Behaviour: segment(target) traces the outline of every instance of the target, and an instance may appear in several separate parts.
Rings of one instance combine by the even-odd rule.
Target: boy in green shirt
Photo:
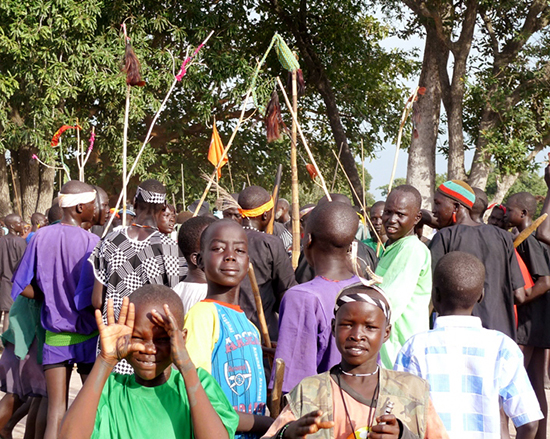
[[[421,218],[421,196],[417,189],[409,185],[403,185],[394,188],[387,198],[382,218],[387,237],[386,249],[380,260],[375,273],[383,278],[381,286],[388,296],[392,309],[392,324],[393,328],[390,337],[380,350],[381,361],[384,367],[391,369],[402,346],[413,334],[429,330],[429,306],[432,286],[431,257],[430,252],[414,233],[414,228]]]
[[[130,299],[124,298],[118,322],[115,323],[112,298],[107,303],[107,326],[103,323],[100,310],[95,311],[100,334],[101,351],[88,378],[63,420],[60,438],[143,438],[160,437],[164,439],[186,439],[233,438],[238,422],[238,417],[215,380],[204,370],[195,368],[185,347],[186,330],[179,330],[183,325],[183,308],[181,300],[170,288],[160,285],[145,285],[134,292]],[[112,373],[114,367],[124,357],[135,370],[135,375],[123,375]],[[178,370],[171,369],[173,363]]]

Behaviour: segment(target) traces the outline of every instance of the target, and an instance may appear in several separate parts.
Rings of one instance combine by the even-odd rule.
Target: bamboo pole
[[[526,239],[545,221],[549,214],[545,213],[542,215],[533,222],[530,226],[525,229],[515,238],[514,243],[514,248],[516,248]]]
[[[337,174],[339,168],[338,163],[336,163],[333,179],[331,187],[331,192],[335,191],[334,190]],[[340,158],[343,147],[343,142],[342,142],[339,149],[338,158]]]
[[[160,115],[166,106],[167,102],[173,91],[176,85],[186,73],[185,66],[189,67],[190,58],[188,57],[183,63],[179,74],[174,79],[170,88],[160,106],[158,110],[154,116],[144,141],[137,155],[125,181],[125,185],[127,185],[133,173],[146,146],[152,138],[152,131]],[[101,237],[105,237],[109,228],[113,221],[115,215],[111,215],[108,223],[105,227],[105,231]],[[198,49],[205,45],[214,32],[213,30],[195,52],[195,54],[198,53]],[[118,199],[115,208],[115,212],[119,207],[123,196],[123,192],[121,192]]]
[[[260,330],[264,343],[267,348],[271,348],[272,346],[264,313],[262,301],[259,289],[254,270],[252,263],[249,263],[248,274],[254,296],[255,301],[257,309],[258,317],[260,326]]]
[[[15,197],[16,203],[18,207],[19,216],[22,218],[22,214],[21,201],[19,198],[16,186],[16,182],[13,170],[12,164],[10,162],[10,168],[12,179],[12,183]]]
[[[281,358],[276,358],[275,361],[275,369],[273,389],[270,410],[270,414],[273,419],[276,419],[280,413],[281,409],[282,395],[282,388],[284,379],[285,365],[285,361]]]
[[[294,270],[297,268],[300,254],[300,228],[299,205],[299,186],[297,162],[297,125],[293,119],[291,135],[292,139],[291,146],[291,153],[290,157],[291,163],[291,183],[292,203],[291,207],[292,217],[292,266]],[[292,86],[293,108],[294,113],[297,114],[297,73],[295,69],[292,73]]]
[[[416,88],[409,98],[407,102],[403,111],[400,123],[396,145],[396,149],[392,171],[388,188],[388,195],[391,191],[392,187],[395,176],[396,169],[398,161],[398,157],[402,138],[403,129],[410,111],[419,91],[419,87]]]
[[[348,182],[348,183],[354,194],[359,203],[361,204],[360,198],[358,196],[355,189],[340,160],[336,154],[334,150],[332,150],[333,155],[336,157],[337,161],[343,172]],[[381,239],[380,237],[374,228],[370,219],[368,215],[364,214],[371,228],[378,240],[382,246],[382,247],[385,251],[385,246],[381,243]],[[365,208],[362,204],[361,207],[364,211],[366,209]]]
[[[296,125],[299,134],[303,144],[314,167],[321,181],[321,186],[325,193],[327,197],[328,201],[332,201],[332,199],[329,192],[325,181],[308,145],[304,135],[301,127],[297,119],[296,114],[293,110],[291,105],[287,94],[281,82],[279,77],[277,77],[277,81],[278,85],[282,92],[284,97],[288,108],[292,116],[293,121]]]
[[[182,206],[183,206],[182,210],[184,211],[186,210],[185,203],[185,194],[184,175],[184,167],[182,162],[181,165],[181,175],[182,193]]]
[[[123,139],[123,157],[122,182],[123,186],[122,191],[122,207],[123,211],[122,220],[122,226],[126,228],[126,221],[127,187],[127,140],[129,120],[130,94],[131,86],[127,85],[126,101],[125,112],[124,124]]]
[[[253,89],[251,86],[248,90],[243,103],[241,113],[236,126],[226,146],[218,163],[215,168],[213,173],[210,178],[198,204],[192,216],[197,216],[200,209],[210,189],[217,174],[218,169],[220,168],[222,164],[224,159],[227,155],[228,151],[232,145],[234,139],[240,127],[243,122],[247,104]]]
[[[365,182],[365,178],[364,157],[364,150],[363,139],[361,139],[361,157],[362,177],[362,181],[363,201],[363,214],[366,215],[366,210],[365,212],[366,206],[366,197]]]

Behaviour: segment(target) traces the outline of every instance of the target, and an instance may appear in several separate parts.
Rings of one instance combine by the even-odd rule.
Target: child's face
[[[134,368],[136,376],[136,382],[147,387],[151,387],[159,385],[165,382],[168,377],[170,372],[171,358],[171,350],[170,337],[164,328],[158,326],[153,323],[150,311],[153,307],[162,314],[164,315],[163,309],[161,305],[155,306],[150,305],[146,306],[138,305],[135,311],[135,322],[132,337],[132,341],[141,343],[145,345],[145,350],[133,353],[127,357],[128,363]]]
[[[225,220],[220,222],[212,224],[205,233],[208,233],[208,238],[203,252],[201,255],[204,267],[203,267],[207,281],[220,285],[230,287],[238,286],[247,274],[249,262],[247,237],[243,229],[234,221]]]
[[[373,227],[377,234],[380,236],[384,235],[383,222],[382,217],[384,210],[384,204],[380,204],[371,208],[370,213],[370,219]]]
[[[342,356],[342,362],[353,368],[360,366],[366,363],[376,363],[377,359],[377,355],[383,344],[389,337],[391,326],[386,323],[386,317],[380,308],[365,302],[350,302],[341,306],[336,315],[333,326],[333,333],[335,337],[338,349]]]
[[[414,195],[399,191],[393,191],[388,197],[385,206],[382,218],[386,234],[390,241],[394,242],[412,233],[413,228],[420,221],[420,211],[415,205]]]
[[[175,225],[175,220],[176,218],[174,213],[168,207],[163,211],[161,211],[157,218],[157,225],[160,232],[165,234],[169,234],[173,232]]]

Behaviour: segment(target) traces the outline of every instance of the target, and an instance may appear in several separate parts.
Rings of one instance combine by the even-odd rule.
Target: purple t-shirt
[[[84,276],[83,271],[87,270],[91,271],[92,267],[87,260],[99,240],[98,236],[88,232],[79,227],[66,225],[60,223],[39,229],[27,247],[19,266],[13,278],[12,298],[15,299],[34,278],[37,285],[44,294],[44,303],[41,315],[42,326],[47,330],[53,332],[70,332],[82,334],[89,334],[98,329],[93,312],[90,308],[81,311],[77,310],[74,299],[75,292],[81,278],[93,279],[93,275]]]
[[[337,348],[331,329],[331,323],[334,316],[334,307],[338,293],[345,287],[359,281],[358,277],[354,276],[349,279],[340,281],[332,281],[317,275],[313,280],[290,288],[284,295],[280,306],[279,335],[275,358],[282,358],[285,362],[285,372],[282,391],[286,393],[290,391],[304,378],[328,371],[333,366],[340,362],[341,356]],[[269,388],[273,388],[274,367]]]

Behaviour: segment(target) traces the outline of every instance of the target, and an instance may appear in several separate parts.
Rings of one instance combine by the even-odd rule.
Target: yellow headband
[[[274,202],[272,197],[270,197],[270,200],[262,205],[256,208],[252,209],[239,209],[240,213],[245,217],[252,218],[257,217],[270,210],[274,208]]]

